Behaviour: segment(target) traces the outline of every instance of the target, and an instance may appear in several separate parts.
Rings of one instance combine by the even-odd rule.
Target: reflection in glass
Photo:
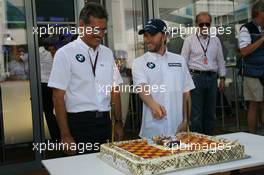
[[[195,26],[195,17],[199,12],[204,11],[208,11],[212,16],[212,27],[218,28],[221,26],[225,28],[230,27],[231,34],[218,35],[223,45],[224,55],[227,62],[236,62],[237,52],[237,35],[241,26],[245,23],[249,21],[251,17],[250,13],[250,9],[253,1],[239,0],[220,0],[191,0],[187,1],[159,0],[154,1],[158,8],[157,13],[154,17],[164,20],[170,28],[175,27],[178,29],[181,27],[191,27]],[[168,45],[168,49],[173,52],[180,54],[183,42],[183,40],[189,35],[179,34],[184,31],[179,30],[174,32],[175,34],[170,36],[170,39]]]
[[[1,125],[0,130],[1,137],[0,138],[0,147],[1,149],[0,154],[1,160],[0,164],[5,164],[26,161],[30,161],[34,160],[34,152],[32,149],[33,136],[32,123],[32,116],[30,96],[29,75],[29,64],[28,49],[26,33],[26,27],[25,8],[24,1],[10,0],[6,0],[4,1],[0,1],[0,38],[1,36],[0,44],[1,46],[0,63],[0,121]]]
[[[138,31],[142,28],[142,4],[141,0],[115,0],[111,2],[112,10],[111,14],[113,19],[112,21],[113,31],[113,38],[115,54],[116,62],[119,69],[122,75],[124,85],[128,85],[132,84],[131,69],[134,59],[140,56],[144,53],[143,37],[138,35]],[[128,92],[121,92],[121,98],[123,122],[125,123],[126,119],[129,110],[129,103],[133,100],[130,100],[132,95]]]
[[[127,52],[122,50],[116,50],[114,56],[115,54],[115,61],[117,66],[120,73],[124,75],[125,72],[126,74],[126,64]]]

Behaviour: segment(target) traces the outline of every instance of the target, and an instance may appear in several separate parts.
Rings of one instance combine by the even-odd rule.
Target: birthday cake
[[[189,168],[214,164],[230,161],[242,159],[245,157],[244,152],[244,146],[236,141],[230,141],[225,139],[208,136],[196,133],[180,133],[175,136],[156,136],[150,139],[141,139],[109,143],[103,144],[101,145],[99,157],[105,162],[118,169],[126,174],[140,175],[144,174],[157,174]]]

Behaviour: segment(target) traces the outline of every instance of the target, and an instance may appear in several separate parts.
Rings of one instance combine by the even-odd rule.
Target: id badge
[[[203,64],[208,65],[208,58],[206,56],[203,60]]]

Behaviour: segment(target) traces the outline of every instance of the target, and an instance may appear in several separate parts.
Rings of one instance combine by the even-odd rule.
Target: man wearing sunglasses
[[[111,135],[111,121],[109,117],[109,112],[111,109],[110,100],[115,104],[115,117],[116,123],[115,128],[115,132],[117,140],[122,139],[123,133],[123,126],[121,118],[120,92],[116,91],[112,91],[112,93],[101,87],[114,87],[122,83],[122,79],[115,63],[112,50],[100,44],[103,38],[105,33],[107,22],[107,13],[101,5],[94,3],[89,3],[80,11],[79,22],[80,27],[84,28],[86,32],[82,34],[74,41],[61,48],[56,52],[51,74],[48,85],[53,88],[53,98],[57,120],[61,135],[61,141],[64,145],[68,145],[63,152],[68,155],[73,155],[77,153],[89,153],[99,151],[100,144],[105,142]],[[82,146],[79,150],[73,149],[77,147]]]
[[[217,93],[217,78],[219,75],[220,79],[219,90],[222,91],[224,90],[225,78],[226,73],[225,64],[222,48],[220,41],[216,36],[210,36],[210,30],[212,19],[211,15],[207,12],[201,12],[196,16],[196,20],[197,28],[196,33],[186,38],[184,42],[181,54],[185,58],[194,82],[196,88],[191,91],[192,104],[191,117],[191,130],[197,132],[212,135],[214,130],[215,124],[216,123],[215,118],[216,101]]]

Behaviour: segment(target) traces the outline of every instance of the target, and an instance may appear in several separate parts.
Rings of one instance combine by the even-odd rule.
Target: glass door
[[[143,14],[143,6],[142,8],[143,1],[139,0],[113,0],[109,1],[107,0],[107,5],[110,16],[109,22],[110,26],[108,28],[108,45],[114,52],[115,60],[123,79],[124,86],[131,85],[132,81],[131,69],[134,59],[144,54],[144,45],[142,36],[138,35],[138,31],[142,28],[144,19]],[[126,130],[140,128],[140,117],[134,117],[136,116],[140,116],[140,106],[138,98],[135,94],[131,93],[127,90],[121,92],[121,99],[122,109],[123,123],[127,123],[125,125]]]
[[[212,27],[219,27],[221,26],[225,28],[230,27],[229,30],[232,32],[227,32],[223,35],[218,35],[223,45],[224,54],[227,61],[235,61],[234,58],[236,56],[237,42],[237,35],[242,24],[243,24],[249,21],[251,17],[251,13],[250,11],[253,1],[241,0],[184,0],[186,1],[178,0],[154,0],[153,5],[154,17],[159,18],[163,20],[167,23],[170,28],[174,27],[180,29],[181,26],[186,28],[195,26],[195,17],[199,12],[204,11],[208,11],[212,16]],[[184,35],[179,32],[174,31],[175,35],[171,36],[170,41],[168,45],[169,50],[176,53],[180,53],[184,38],[188,36],[188,33]],[[183,30],[180,32],[184,32]]]
[[[5,166],[23,164],[23,170],[27,167],[26,163],[38,162],[40,166],[40,156],[34,144],[41,142],[40,130],[41,126],[40,123],[39,106],[38,83],[36,67],[36,57],[34,37],[32,34],[33,21],[32,6],[32,1],[20,0],[0,0],[0,43],[1,47],[0,58],[0,171],[2,168],[4,173]],[[12,169],[9,168],[8,173],[18,171],[16,168]]]

